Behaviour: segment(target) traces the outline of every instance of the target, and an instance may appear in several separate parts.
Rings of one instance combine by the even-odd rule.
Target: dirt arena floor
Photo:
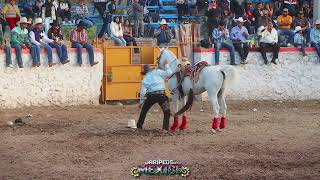
[[[0,179],[112,179],[134,179],[130,174],[131,168],[142,164],[147,161],[156,159],[175,160],[179,161],[190,168],[191,174],[187,179],[319,179],[320,175],[320,101],[296,102],[288,102],[272,101],[262,102],[228,101],[228,108],[229,119],[227,129],[223,132],[213,135],[210,131],[212,117],[209,103],[204,104],[204,112],[200,112],[201,103],[196,103],[192,109],[187,130],[183,133],[177,133],[173,136],[161,134],[158,129],[162,126],[162,115],[159,107],[155,106],[147,117],[143,131],[136,131],[126,128],[128,119],[137,119],[139,111],[137,104],[120,106],[116,105],[85,106],[73,107],[54,107],[26,108],[14,110],[0,110]],[[184,179],[179,176],[153,176],[143,175],[139,179]],[[26,125],[10,127],[6,123],[20,117],[24,118]],[[24,117],[29,114],[33,117],[28,119]]]

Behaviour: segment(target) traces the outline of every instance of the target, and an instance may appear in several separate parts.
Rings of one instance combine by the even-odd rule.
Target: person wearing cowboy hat
[[[71,61],[68,60],[68,50],[66,45],[64,44],[63,43],[63,36],[62,31],[61,31],[59,22],[56,20],[57,21],[52,21],[54,22],[50,24],[51,26],[51,27],[48,32],[48,38],[54,40],[54,42],[49,44],[51,47],[56,49],[59,59],[62,64],[65,64]]]
[[[160,28],[156,29],[154,33],[154,35],[157,39],[157,45],[160,46],[170,46],[173,44],[170,42],[173,37],[172,31],[171,30],[168,26],[168,24],[165,19],[162,19],[160,23]]]
[[[21,50],[24,49],[30,49],[31,55],[34,63],[36,59],[34,48],[30,43],[28,36],[28,31],[27,27],[29,23],[26,17],[22,17],[18,23],[18,24],[19,25],[12,29],[11,34],[11,47],[16,49],[16,56],[19,68],[23,68],[23,63],[21,55]]]
[[[303,34],[303,28],[301,26],[297,26],[295,29],[294,42],[294,46],[300,48],[301,51],[304,57],[307,56],[306,51],[305,53],[306,40]]]
[[[42,46],[45,50],[46,50],[48,59],[48,66],[51,67],[55,65],[57,63],[53,63],[52,53],[52,49],[49,43],[54,43],[54,40],[48,38],[46,34],[43,29],[42,20],[42,18],[36,18],[33,24],[34,28],[32,30],[29,34],[30,40],[35,49],[36,62],[33,63],[33,67],[40,66],[40,50]]]
[[[311,29],[310,36],[311,46],[315,48],[318,55],[319,61],[320,64],[320,19],[317,19],[315,23],[315,27]]]
[[[289,41],[287,45],[288,46],[293,43],[294,39],[294,32],[291,28],[290,30],[292,23],[292,18],[288,13],[288,9],[286,8],[283,9],[283,14],[279,16],[278,16],[277,20],[278,26],[278,31],[277,29],[278,35],[279,37],[283,35],[285,35],[289,37]],[[283,43],[282,41],[281,43]]]
[[[139,108],[141,108],[139,119],[137,123],[137,127],[138,129],[142,129],[144,122],[146,116],[149,110],[155,103],[159,104],[164,114],[163,122],[163,126],[162,129],[167,132],[169,129],[170,111],[169,100],[165,93],[165,79],[172,75],[173,72],[172,72],[170,68],[167,60],[166,59],[164,63],[165,65],[165,70],[157,69],[151,70],[150,66],[147,64],[143,65],[143,70],[140,74],[145,75],[141,83],[140,101]]]
[[[88,52],[90,65],[93,66],[99,63],[100,62],[94,62],[94,53],[93,46],[86,41],[88,40],[87,37],[88,37],[87,33],[85,29],[86,28],[86,24],[82,21],[80,21],[77,26],[77,27],[72,30],[69,34],[70,34],[70,40],[72,44],[72,48],[76,48],[77,50],[77,61],[80,67],[82,64],[82,52],[83,48],[86,48]]]
[[[249,52],[249,46],[247,42],[247,41],[249,38],[249,34],[247,28],[243,26],[245,21],[242,17],[238,17],[240,18],[234,20],[237,22],[237,26],[233,27],[231,31],[231,35],[230,37],[236,50],[239,54],[241,59],[240,58],[240,63],[243,64],[247,64],[246,60]]]

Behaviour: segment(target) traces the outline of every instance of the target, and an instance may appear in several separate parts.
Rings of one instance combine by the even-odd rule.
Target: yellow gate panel
[[[141,82],[142,78],[141,71],[142,69],[141,65],[122,65],[120,66],[112,66],[111,69],[111,82]]]
[[[105,48],[105,57],[104,62],[105,60],[105,66],[109,66],[122,65],[126,65],[131,64],[132,54],[132,49],[129,47],[119,47],[117,48],[113,47],[111,48]]]
[[[135,99],[139,99],[140,95],[140,82],[138,83],[107,83],[106,86],[106,94],[105,96],[106,100],[120,100]]]
[[[143,46],[141,47],[140,48],[141,64],[154,64],[154,54],[153,47]]]

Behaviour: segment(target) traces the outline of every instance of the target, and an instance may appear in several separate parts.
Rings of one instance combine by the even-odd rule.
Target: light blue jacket
[[[305,44],[306,42],[306,40],[302,34],[298,33],[297,32],[294,36],[294,43],[297,44]]]
[[[143,104],[145,100],[145,97],[146,93],[151,92],[165,90],[165,79],[172,75],[173,72],[171,70],[168,64],[165,65],[165,70],[158,69],[152,70],[146,74],[143,80],[142,79],[141,87],[140,100],[140,104]]]
[[[316,44],[320,43],[320,30],[316,29],[316,27],[315,27],[311,30],[310,34],[310,38],[311,42],[316,43]]]

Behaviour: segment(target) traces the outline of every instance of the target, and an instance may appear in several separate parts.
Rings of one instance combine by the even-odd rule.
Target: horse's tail
[[[188,110],[190,110],[192,106],[194,98],[194,94],[192,89],[189,90],[188,99],[184,107],[178,111],[178,112],[174,114],[175,117],[180,115],[187,111]]]
[[[224,81],[222,85],[222,88],[225,88],[225,86],[228,86],[238,82],[239,80],[239,74],[235,67],[234,67],[230,65],[227,65],[223,67],[220,70],[222,73],[224,77]]]

